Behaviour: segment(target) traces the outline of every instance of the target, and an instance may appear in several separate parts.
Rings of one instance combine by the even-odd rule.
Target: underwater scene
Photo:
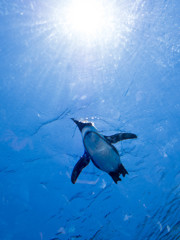
[[[180,240],[180,0],[65,0],[48,0],[44,1],[32,0],[0,0],[0,240]]]

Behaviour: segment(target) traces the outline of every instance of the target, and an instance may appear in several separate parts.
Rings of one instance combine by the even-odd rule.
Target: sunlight
[[[71,25],[72,23],[72,28],[80,33],[89,34],[87,35],[95,34],[97,31],[101,31],[105,24],[105,19],[103,6],[100,3],[95,0],[77,0],[79,1],[73,2],[73,3],[69,10],[68,15],[68,20]]]
[[[129,39],[129,35],[133,28],[136,18],[131,8],[134,8],[124,0],[122,0],[119,2],[115,1],[101,0],[68,0],[63,3],[57,4],[50,9],[48,9],[49,20],[47,30],[48,28],[48,32],[52,26],[52,31],[49,36],[48,40],[55,40],[58,44],[63,38],[64,41],[72,46],[74,45],[79,46],[84,46],[88,49],[97,46],[101,48],[105,51],[108,47],[112,48],[116,48],[121,45],[123,49]]]
[[[75,0],[71,2],[71,3],[67,8],[65,14],[66,22],[70,32],[72,32],[88,38],[91,39],[91,38],[95,38],[104,32],[112,21],[112,17],[111,15],[111,20],[106,10],[101,1],[93,0]]]

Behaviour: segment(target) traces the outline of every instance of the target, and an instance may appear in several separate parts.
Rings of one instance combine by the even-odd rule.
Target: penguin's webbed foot
[[[110,172],[109,174],[112,178],[115,183],[117,184],[118,181],[121,181],[121,178],[118,176],[121,175],[117,172]]]
[[[120,164],[119,165],[119,166],[118,170],[119,174],[122,174],[124,178],[126,174],[128,174],[127,170],[125,169],[122,163]]]
[[[122,174],[124,178],[126,174],[128,174],[127,170],[126,170],[122,164],[123,163],[119,164],[119,166],[118,170],[114,172],[110,172],[109,174],[112,178],[115,183],[117,184],[118,181],[121,181],[121,178],[119,177],[121,173]]]

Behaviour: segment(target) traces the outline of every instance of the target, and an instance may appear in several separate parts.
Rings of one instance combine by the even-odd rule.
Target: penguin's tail
[[[115,183],[117,184],[118,181],[121,181],[121,178],[119,177],[121,173],[122,174],[124,178],[126,174],[128,174],[127,170],[126,170],[122,164],[119,164],[119,166],[118,170],[114,172],[110,172],[109,174],[112,178]]]

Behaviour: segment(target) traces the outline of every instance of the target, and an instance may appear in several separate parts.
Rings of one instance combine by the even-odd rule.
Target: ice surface
[[[155,2],[142,0],[132,1],[112,1],[116,6],[115,16],[117,17],[116,26],[110,41],[107,35],[100,41],[89,44],[70,34],[66,35],[55,22],[53,12],[65,5],[63,1],[1,1],[0,6],[0,146],[0,240],[48,240],[52,239],[115,240],[121,239],[130,240],[161,240],[172,240],[180,238],[180,97],[180,42],[179,23],[180,1],[161,0]],[[138,140],[129,140],[116,144],[123,164],[130,174],[116,185],[108,175],[97,169],[91,164],[84,169],[75,185],[70,182],[72,169],[84,151],[80,134],[70,117],[92,120],[98,129],[107,136],[123,131],[132,132],[138,135]],[[118,12],[122,12],[124,8],[123,22],[118,16]]]

